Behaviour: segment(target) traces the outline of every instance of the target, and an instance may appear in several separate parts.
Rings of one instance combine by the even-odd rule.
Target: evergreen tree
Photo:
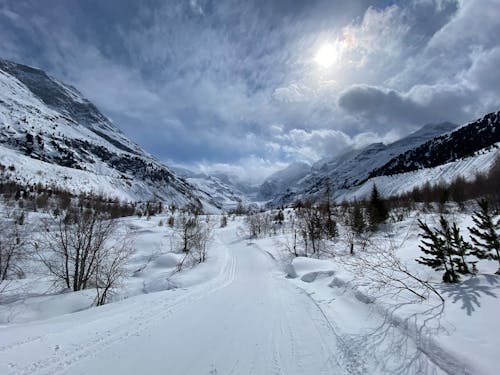
[[[323,227],[322,230],[326,238],[331,239],[335,238],[338,234],[337,224],[333,216],[331,200],[331,194],[332,196],[331,188],[331,184],[329,178],[324,181],[325,187],[324,198],[322,203],[320,204],[319,209],[322,215],[321,219],[323,223]]]
[[[474,212],[472,218],[475,225],[476,226],[468,228],[471,234],[471,238],[474,246],[472,253],[480,259],[497,260],[500,264],[500,237],[498,233],[500,229],[500,219],[495,221],[492,214],[490,213],[488,201],[484,200],[478,201],[479,210]],[[500,267],[496,273],[496,274],[500,274]]]
[[[466,274],[475,273],[475,263],[477,262],[467,262],[466,258],[471,254],[472,248],[471,244],[464,240],[463,236],[460,234],[460,230],[456,223],[453,223],[451,230],[451,244],[455,252],[458,257],[454,259],[456,265],[460,274]],[[468,263],[472,265],[473,272],[471,272],[468,266]]]
[[[446,267],[447,263],[446,261],[445,242],[436,230],[431,229],[428,225],[420,220],[418,220],[419,227],[423,232],[421,235],[422,239],[422,243],[419,247],[423,253],[431,257],[426,257],[422,256],[416,260],[418,263],[426,265],[438,271],[445,269],[448,271]]]
[[[365,222],[360,204],[356,201],[355,201],[352,208],[351,217],[349,221],[350,225],[352,229],[355,233],[357,235],[361,235],[364,231],[366,227],[366,223]]]
[[[368,213],[369,223],[372,230],[375,230],[379,225],[387,220],[389,216],[388,211],[384,202],[379,193],[377,188],[374,183],[372,190],[369,204],[368,209]]]
[[[451,228],[449,223],[444,216],[441,216],[439,222],[440,228],[436,228],[432,229],[426,224],[420,220],[418,222],[419,226],[423,232],[422,236],[422,243],[419,247],[428,257],[423,256],[416,260],[418,263],[426,265],[436,270],[444,270],[443,281],[449,283],[454,283],[460,280],[459,274],[469,273],[467,265],[465,261],[468,246],[461,236],[458,228],[455,223]]]
[[[282,224],[285,218],[284,215],[283,210],[280,209],[274,217],[274,221],[280,224]]]
[[[222,228],[227,226],[227,216],[224,215],[221,217],[220,226]]]
[[[329,215],[326,219],[324,223],[324,227],[323,229],[327,239],[334,239],[338,234],[337,224],[335,220],[333,219],[332,215]]]

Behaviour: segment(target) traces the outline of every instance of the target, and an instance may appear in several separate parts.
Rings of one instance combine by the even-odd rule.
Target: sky
[[[0,56],[44,69],[53,76],[74,86],[99,107],[122,131],[161,161],[208,173],[219,171],[234,174],[249,182],[257,183],[271,173],[295,161],[314,162],[322,158],[331,158],[353,147],[360,147],[375,142],[391,142],[426,124],[447,121],[461,124],[500,108],[500,0],[407,0],[403,1],[329,0],[167,0],[0,0]]]

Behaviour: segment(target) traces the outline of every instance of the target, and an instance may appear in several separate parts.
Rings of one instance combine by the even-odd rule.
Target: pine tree
[[[456,223],[453,223],[451,230],[451,244],[455,252],[458,257],[454,259],[456,265],[460,274],[466,274],[475,273],[475,263],[477,262],[467,262],[466,258],[471,254],[472,248],[471,244],[464,240],[463,236],[460,234],[460,230]],[[472,265],[473,272],[471,272],[468,266],[468,263]]]
[[[500,237],[498,233],[500,229],[500,219],[495,221],[492,214],[490,213],[488,201],[484,200],[478,201],[479,210],[474,212],[472,218],[475,225],[476,226],[468,228],[471,234],[471,238],[474,246],[472,253],[480,259],[496,260],[500,263]],[[500,274],[500,267],[495,274]]]
[[[274,217],[274,221],[280,224],[282,224],[285,218],[284,215],[283,210],[280,209]]]
[[[426,265],[436,270],[442,270],[446,268],[446,263],[445,242],[438,232],[432,229],[425,223],[420,220],[418,222],[419,228],[424,232],[421,234],[422,240],[422,245],[419,245],[419,247],[423,253],[431,257],[426,257],[422,256],[418,259],[415,260],[421,264]]]
[[[329,215],[326,219],[324,225],[324,232],[326,236],[326,238],[331,239],[333,239],[338,236],[338,232],[337,225],[336,221],[333,219],[332,215]]]
[[[360,204],[358,202],[354,202],[350,220],[349,222],[352,229],[355,233],[357,235],[361,235],[364,231],[366,227],[366,225],[361,208]]]
[[[379,225],[387,220],[389,216],[388,211],[382,198],[381,198],[377,188],[374,183],[372,190],[369,204],[368,209],[368,213],[369,223],[372,230],[375,230]]]
[[[223,215],[221,218],[220,223],[220,227],[222,228],[227,226],[227,216]]]
[[[431,257],[423,256],[416,260],[418,263],[426,265],[436,270],[444,270],[443,281],[449,283],[454,283],[460,280],[459,274],[464,274],[469,272],[465,259],[468,246],[461,236],[458,228],[454,222],[452,228],[444,216],[440,216],[439,227],[432,229],[426,224],[420,220],[417,222],[423,232],[422,236],[422,243],[419,247],[422,251]]]
[[[333,239],[338,236],[337,224],[333,216],[331,200],[331,196],[332,194],[331,190],[331,186],[329,178],[327,178],[324,183],[325,185],[325,189],[323,202],[321,203],[319,207],[322,217],[323,226],[322,230],[324,234],[327,239]]]

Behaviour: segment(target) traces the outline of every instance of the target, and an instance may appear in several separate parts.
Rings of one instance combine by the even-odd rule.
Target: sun
[[[316,54],[314,60],[317,64],[325,68],[329,67],[337,61],[339,57],[339,52],[335,46],[329,43],[328,43],[321,46],[321,47]]]

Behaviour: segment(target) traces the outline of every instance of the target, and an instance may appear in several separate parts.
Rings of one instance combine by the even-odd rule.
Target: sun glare
[[[338,57],[338,52],[337,50],[332,44],[328,43],[329,44],[324,44],[318,51],[315,56],[314,61],[321,66],[327,68],[329,67],[337,61]]]

